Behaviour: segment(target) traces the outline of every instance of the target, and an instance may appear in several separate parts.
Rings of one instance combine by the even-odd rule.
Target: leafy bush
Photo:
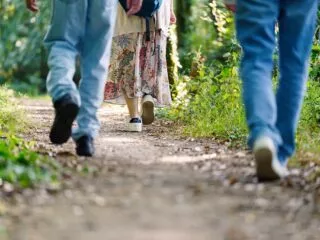
[[[60,168],[58,164],[53,159],[42,156],[33,151],[33,144],[16,137],[17,134],[24,130],[28,123],[23,110],[19,106],[18,100],[15,98],[13,90],[4,87],[0,87],[0,186],[3,186],[8,183],[13,188],[20,188],[33,187],[40,183],[44,183],[51,186],[59,184],[58,183]]]
[[[224,54],[223,62],[219,59],[213,62],[211,66],[201,60],[203,58],[200,53],[194,58],[192,66],[196,66],[194,71],[191,66],[190,76],[182,75],[177,83],[177,94],[173,106],[168,113],[168,117],[181,121],[183,125],[184,133],[188,135],[209,137],[214,136],[220,139],[244,143],[247,133],[245,120],[241,96],[241,88],[237,68],[239,60],[239,51],[234,51],[231,53],[228,52]],[[317,62],[319,60],[317,52],[319,47],[315,45],[312,55],[312,66],[310,74],[310,79],[306,96],[302,111],[297,137],[297,141],[300,151],[308,151],[320,153],[320,83],[319,72]],[[276,86],[277,71],[275,69],[274,73]]]
[[[5,87],[0,87],[0,135],[2,133],[1,132],[6,133],[8,132],[15,133],[22,130],[26,126],[27,122],[23,111],[19,106],[19,104],[17,100],[14,95],[14,91],[9,89]]]
[[[301,151],[306,152],[320,153],[320,83],[317,78],[317,81],[313,80],[308,82],[308,90],[305,99],[302,111],[301,118],[299,126],[297,138],[298,146]]]
[[[310,76],[311,79],[315,81],[319,81],[320,83],[320,41],[319,43],[315,43],[312,50],[311,59]]]
[[[178,33],[180,60],[183,67],[182,72],[188,74],[193,60],[193,56],[201,49],[204,58],[209,62],[219,60],[224,61],[223,55],[237,47],[234,37],[233,16],[225,8],[222,0],[207,1],[203,0],[198,1],[190,0],[186,1],[180,0],[177,3],[179,11],[177,11],[178,17],[178,22],[177,27]]]
[[[193,4],[190,8],[190,14],[185,21],[187,22],[185,32],[177,35],[180,36],[180,60],[183,66],[181,76],[175,86],[176,92],[173,107],[169,111],[167,117],[179,120],[183,123],[185,134],[196,136],[214,136],[224,140],[233,140],[236,142],[244,142],[246,131],[243,108],[240,96],[240,84],[238,80],[237,68],[239,59],[239,48],[234,37],[233,16],[223,6],[222,1],[197,1],[197,4]]]
[[[3,138],[0,142],[0,179],[2,184],[7,183],[11,184],[17,188],[27,188],[36,186],[38,184],[46,184],[51,187],[59,185],[59,177],[60,167],[58,163],[51,158],[42,156],[32,151],[32,144],[24,141],[23,140],[11,135],[10,134],[7,138]]]
[[[233,19],[229,12],[224,9],[220,1],[201,1],[190,7],[190,16],[187,20],[188,26],[181,35],[188,38],[183,40],[180,51],[181,62],[184,67],[176,87],[177,91],[173,107],[166,116],[181,121],[185,134],[196,136],[215,136],[223,140],[227,139],[243,143],[247,133],[242,103],[240,95],[240,85],[237,74],[240,50],[234,37]],[[320,153],[320,70],[320,47],[319,42],[320,26],[318,23],[317,32],[312,53],[309,86],[302,113],[297,139],[300,151],[316,151]],[[275,89],[277,84],[278,70],[275,66],[274,73]],[[318,20],[320,24],[320,11]]]
[[[184,125],[184,132],[189,135],[206,137],[213,136],[223,140],[233,140],[236,142],[243,142],[246,134],[246,128],[243,108],[241,100],[241,96],[240,85],[238,79],[237,67],[234,63],[238,58],[237,53],[226,55],[224,64],[217,62],[211,67],[207,67],[202,63],[200,53],[195,59],[193,65],[197,65],[197,75],[193,77],[187,76],[182,76],[177,84],[177,95],[173,106],[169,112],[169,117],[182,121]]]
[[[42,40],[44,36],[46,28],[50,20],[50,1],[39,1],[41,12],[36,15],[27,11],[25,5],[25,1],[15,0],[5,0],[0,6],[0,28],[1,32],[0,37],[0,84],[6,83],[11,85],[16,89],[26,92],[30,92],[34,94],[38,93],[38,90],[43,90],[44,86],[44,77],[47,71],[46,62],[46,54],[42,44]]]

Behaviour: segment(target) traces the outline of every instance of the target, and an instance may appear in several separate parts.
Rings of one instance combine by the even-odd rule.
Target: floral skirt
[[[141,97],[145,95],[151,95],[155,100],[156,105],[161,106],[166,105],[170,105],[171,101],[166,56],[166,49],[167,37],[161,31],[151,32],[151,41],[146,41],[146,33],[134,33],[117,36],[113,38],[111,55],[108,78],[105,85],[104,100],[110,102],[123,103],[122,97],[124,93],[128,98]]]

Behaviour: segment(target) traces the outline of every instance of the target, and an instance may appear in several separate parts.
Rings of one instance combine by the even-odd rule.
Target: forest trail
[[[96,141],[97,153],[95,158],[89,159],[75,157],[74,145],[71,140],[61,147],[50,145],[48,138],[48,133],[53,116],[53,110],[49,100],[26,100],[24,104],[37,129],[28,137],[37,141],[40,149],[52,152],[58,161],[75,169],[85,163],[93,174],[84,175],[73,169],[65,179],[63,190],[56,193],[48,193],[44,190],[27,191],[15,198],[5,221],[8,231],[8,240],[176,240],[270,240],[274,239],[285,240],[319,240],[320,226],[320,218],[317,212],[318,202],[313,192],[308,190],[304,191],[295,186],[294,182],[257,183],[254,173],[252,157],[242,150],[231,150],[225,145],[220,145],[209,139],[194,139],[174,135],[174,124],[158,119],[153,125],[145,127],[142,133],[131,133],[123,130],[126,119],[126,110],[123,106],[113,105],[104,105],[100,112],[102,124],[101,135]]]

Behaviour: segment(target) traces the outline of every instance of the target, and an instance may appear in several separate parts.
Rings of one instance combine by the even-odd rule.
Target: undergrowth
[[[16,133],[20,131],[24,130],[27,124],[27,120],[25,118],[23,110],[20,108],[19,103],[15,96],[15,92],[12,90],[6,87],[0,87],[0,133]]]
[[[183,127],[183,133],[190,136],[201,137],[213,137],[223,141],[228,141],[234,145],[245,145],[247,133],[244,110],[241,97],[241,85],[238,76],[238,72],[237,68],[239,59],[239,51],[225,54],[223,61],[216,61],[212,64],[204,63],[200,53],[194,57],[192,65],[196,65],[196,74],[193,73],[192,67],[189,74],[182,74],[176,83],[177,93],[172,108],[165,113],[162,112],[161,115],[180,122]],[[319,161],[320,151],[320,83],[319,74],[315,69],[311,69],[310,78],[298,128],[297,139],[297,156],[294,162],[297,163],[306,159],[315,161]],[[316,65],[315,62],[319,60],[319,54],[315,54],[318,48],[313,49],[312,67]],[[300,161],[296,161],[298,157]]]
[[[319,161],[320,151],[320,84],[319,79],[317,80],[313,78],[308,83],[308,88],[307,93],[305,98],[298,130],[297,140],[299,153],[302,158],[308,158]]]
[[[243,106],[241,100],[241,93],[237,70],[237,66],[227,67],[232,62],[237,61],[239,55],[235,54],[228,54],[224,56],[224,64],[217,62],[210,66],[207,66],[202,62],[200,52],[194,57],[193,66],[196,66],[196,74],[192,73],[188,76],[181,76],[176,85],[177,93],[172,108],[168,110],[166,117],[179,121],[184,125],[183,130],[184,134],[199,137],[215,137],[220,140],[225,141],[229,141],[235,144],[241,143],[245,143],[246,133],[246,127]]]
[[[199,1],[196,6],[189,7],[190,13],[186,19],[184,32],[180,35],[180,61],[184,67],[180,69],[179,76],[173,87],[173,93],[174,102],[171,109],[158,111],[158,116],[175,120],[180,131],[189,136],[214,138],[219,141],[227,141],[236,146],[245,146],[247,133],[244,110],[241,98],[241,86],[238,76],[238,69],[240,57],[240,49],[235,39],[234,16],[226,10],[222,1]],[[320,59],[319,25],[317,27],[311,58],[310,73],[310,78],[298,128],[297,137],[297,154],[293,162],[298,164],[307,159],[320,162]],[[278,69],[274,67],[274,89],[276,89],[278,76]],[[275,63],[278,59],[277,54],[275,54]],[[319,14],[318,23],[320,19]]]
[[[187,40],[182,39],[183,44],[180,50],[180,60],[183,66],[173,88],[174,92],[174,102],[171,109],[160,111],[157,115],[175,120],[182,128],[184,135],[199,137],[213,137],[218,140],[227,141],[233,144],[245,146],[247,133],[245,117],[241,96],[241,86],[238,75],[238,69],[240,57],[240,49],[236,41],[233,18],[229,11],[226,11],[221,1],[213,1],[209,5],[202,3],[201,7],[191,8],[189,25],[192,26],[185,35],[188,36]],[[297,139],[297,158],[301,161],[308,158],[319,161],[320,150],[320,46],[318,36],[314,42],[311,58],[310,78],[298,128]],[[276,89],[278,74],[278,68],[274,68],[274,88]],[[197,21],[191,22],[195,17]],[[277,61],[277,55],[274,60]]]
[[[57,187],[59,183],[60,166],[51,158],[37,154],[34,150],[32,142],[28,142],[16,136],[25,131],[30,126],[27,119],[26,119],[24,110],[19,107],[19,103],[13,91],[5,87],[0,87],[0,187],[5,191],[12,191],[16,189],[20,189],[34,187],[40,184],[44,184],[51,187]]]
[[[44,184],[50,188],[55,188],[59,186],[59,177],[60,167],[58,163],[49,157],[40,155],[33,151],[33,144],[11,135],[2,138],[0,142],[0,177],[2,185],[10,184],[13,189],[4,189],[10,191],[14,189],[20,189],[34,187],[40,184]]]

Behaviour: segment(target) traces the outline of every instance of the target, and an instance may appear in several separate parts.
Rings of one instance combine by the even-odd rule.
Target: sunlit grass
[[[24,111],[19,100],[15,97],[15,93],[13,90],[9,89],[6,87],[2,86],[1,88],[0,86],[0,133],[16,133],[24,130],[28,122]]]
[[[24,188],[33,187],[39,184],[46,184],[51,186],[55,185],[55,186],[59,185],[60,165],[50,158],[36,153],[32,142],[28,142],[17,136],[22,133],[26,133],[31,125],[26,117],[26,113],[22,105],[23,103],[23,99],[18,99],[15,92],[5,87],[0,87],[0,180],[2,185],[11,186],[4,191],[11,191],[17,188],[19,189]]]

